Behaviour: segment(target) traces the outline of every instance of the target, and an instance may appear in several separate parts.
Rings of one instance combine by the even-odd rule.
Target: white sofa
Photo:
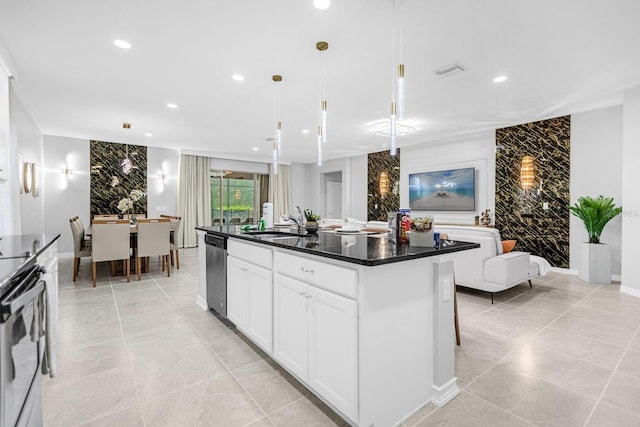
[[[540,274],[539,261],[532,261],[528,252],[512,251],[504,254],[499,231],[491,228],[474,226],[448,226],[436,224],[435,231],[446,234],[449,240],[472,242],[479,243],[481,248],[457,253],[454,262],[454,272],[456,285],[467,287],[490,292],[493,304],[493,293],[508,289],[525,281],[531,286],[531,277]]]

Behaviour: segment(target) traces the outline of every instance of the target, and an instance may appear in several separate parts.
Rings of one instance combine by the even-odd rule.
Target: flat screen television
[[[409,174],[409,200],[411,210],[420,211],[475,211],[475,167],[440,171]]]

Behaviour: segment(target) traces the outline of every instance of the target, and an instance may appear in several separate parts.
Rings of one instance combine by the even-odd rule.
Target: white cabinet
[[[227,315],[230,320],[257,344],[270,354],[273,350],[273,312],[272,271],[253,265],[246,261],[230,255],[227,260]]]
[[[358,420],[358,317],[357,302],[286,276],[276,274],[274,286],[274,358],[304,381],[337,409],[353,420]]]

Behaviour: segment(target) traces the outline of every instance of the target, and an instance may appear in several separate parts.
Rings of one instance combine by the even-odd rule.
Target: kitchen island
[[[459,393],[454,372],[453,261],[456,252],[477,248],[478,244],[445,241],[439,249],[394,244],[384,237],[373,237],[362,234],[344,235],[333,232],[320,232],[316,235],[248,234],[231,227],[196,227],[199,238],[200,279],[198,304],[206,310],[206,255],[204,237],[206,233],[228,238],[227,277],[227,317],[253,342],[353,425],[364,426],[389,426],[399,424],[429,402],[442,406]]]

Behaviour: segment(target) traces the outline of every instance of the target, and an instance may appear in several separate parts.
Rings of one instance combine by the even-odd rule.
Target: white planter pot
[[[590,283],[607,284],[611,284],[611,250],[609,245],[601,243],[597,244],[582,242],[578,274],[579,278]]]

